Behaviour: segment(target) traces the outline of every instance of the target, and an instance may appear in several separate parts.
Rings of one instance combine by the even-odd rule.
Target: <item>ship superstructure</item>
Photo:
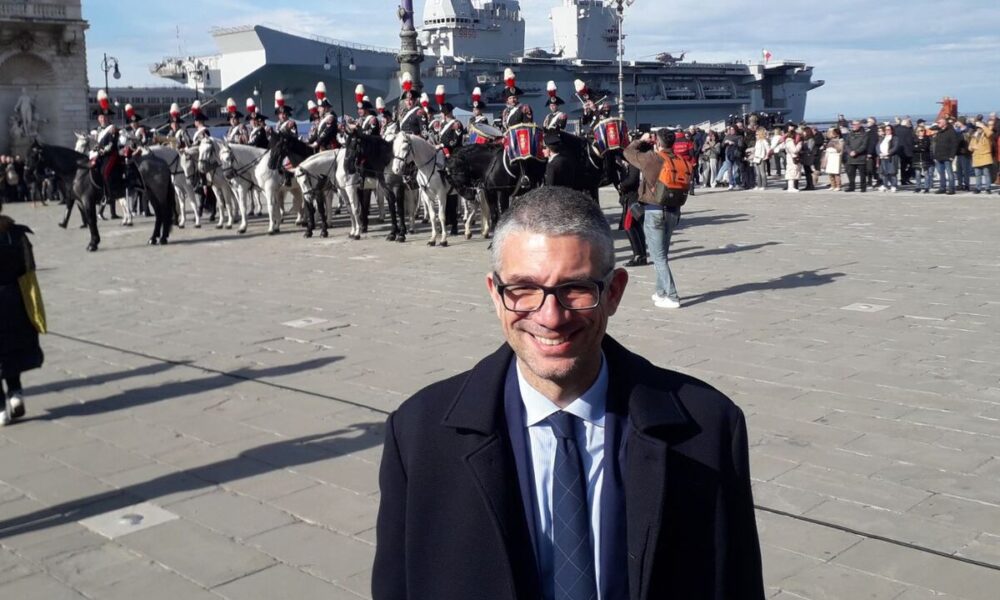
[[[426,0],[418,33],[425,59],[419,70],[426,90],[444,84],[450,103],[467,109],[472,88],[480,87],[495,112],[501,110],[504,68],[512,67],[525,94],[520,100],[533,106],[538,122],[545,113],[546,83],[553,79],[568,103],[563,109],[573,117],[581,108],[573,94],[573,80],[582,78],[594,92],[616,105],[618,98],[618,50],[619,22],[610,2],[603,0],[561,0],[551,9],[552,46],[544,48],[525,49],[525,23],[518,0]],[[399,96],[397,50],[295,33],[260,24],[212,31],[220,54],[211,57],[170,59],[154,66],[154,73],[189,84],[200,79],[185,70],[185,65],[211,65],[213,86],[199,89],[220,98],[258,95],[265,106],[274,89],[280,89],[301,118],[316,82],[323,79],[335,108],[353,114],[355,85],[364,84],[370,97],[382,96],[390,103]],[[657,125],[680,125],[725,119],[728,115],[752,112],[780,113],[789,121],[803,120],[807,92],[824,83],[812,80],[812,67],[801,61],[772,61],[766,64],[692,62],[663,53],[653,61],[624,61],[624,99],[629,121]]]

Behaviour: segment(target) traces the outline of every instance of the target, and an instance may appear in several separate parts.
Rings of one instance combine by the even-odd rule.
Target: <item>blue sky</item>
[[[841,112],[851,115],[935,114],[938,100],[945,95],[959,98],[961,112],[1000,110],[1000,78],[990,74],[988,65],[1000,55],[1000,11],[995,2],[980,0],[889,0],[879,3],[868,0],[839,0],[835,3],[797,2],[758,2],[752,13],[747,3],[734,0],[637,0],[626,19],[626,58],[646,57],[664,51],[688,51],[687,59],[702,62],[760,59],[762,47],[771,51],[775,59],[802,59],[815,67],[814,79],[824,79],[827,85],[810,93],[806,117],[826,120]],[[296,3],[255,0],[210,0],[198,3],[152,1],[123,3],[112,0],[83,0],[84,17],[88,20],[88,72],[91,84],[104,84],[100,64],[104,51],[120,59],[123,85],[158,85],[170,82],[150,75],[147,66],[165,55],[188,55],[216,52],[208,31],[211,27],[260,23],[340,39],[385,46],[398,46],[398,22],[393,15],[399,0],[325,0]],[[528,22],[527,46],[551,46],[548,10],[561,0],[522,0],[522,9]],[[418,21],[423,11],[423,0],[415,0]]]

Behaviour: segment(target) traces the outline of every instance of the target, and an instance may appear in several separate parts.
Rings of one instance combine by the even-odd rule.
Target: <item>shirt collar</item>
[[[564,410],[598,427],[604,427],[608,386],[608,371],[607,364],[602,351],[600,371],[597,378],[591,386],[578,398],[569,404]],[[519,389],[526,412],[526,425],[530,427],[543,421],[553,414],[559,411],[559,407],[541,393],[532,387],[523,376],[519,365],[515,359]]]

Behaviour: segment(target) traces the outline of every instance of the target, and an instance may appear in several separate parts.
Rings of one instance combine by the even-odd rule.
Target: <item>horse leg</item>
[[[237,190],[236,198],[240,217],[240,226],[238,230],[238,234],[245,234],[247,230],[247,198],[252,192],[252,187],[242,187]]]
[[[430,198],[429,190],[422,188],[419,191],[420,202],[423,207],[426,214],[431,217],[434,215],[431,196]],[[437,236],[436,223],[434,218],[429,218],[428,222],[431,228],[431,235],[426,245],[435,246],[437,242]]]
[[[328,223],[327,210],[328,196],[322,186],[315,188],[311,193],[312,197],[320,216],[320,227],[321,231],[320,236],[324,238],[328,237]],[[307,199],[305,193],[303,193],[303,200]]]
[[[311,193],[303,204],[306,211],[306,221],[304,237],[310,239],[313,235],[313,231],[315,227],[315,211],[314,203],[311,199]]]
[[[172,185],[168,184],[165,191],[166,198],[161,198],[157,195],[156,202],[153,207],[154,216],[161,223],[160,238],[160,245],[166,245],[174,222],[174,218],[173,211],[177,201],[176,192]]]
[[[383,189],[381,185],[377,185],[375,195],[376,193],[376,201],[378,209],[378,218],[380,223],[385,223],[385,194]]]
[[[360,240],[361,226],[359,188],[357,185],[348,185],[345,191],[348,209],[350,211],[351,229],[350,237],[355,240]]]
[[[446,188],[440,190],[435,194],[437,198],[437,213],[436,217],[438,220],[441,227],[441,239],[440,244],[443,248],[448,246],[447,235],[448,235],[447,216],[447,188]],[[432,221],[436,216],[432,215]]]
[[[265,184],[265,189],[262,190],[264,203],[266,205],[269,222],[267,231],[268,235],[272,235],[278,232],[278,227],[276,223],[275,207],[277,191],[275,188],[278,187],[271,177]]]

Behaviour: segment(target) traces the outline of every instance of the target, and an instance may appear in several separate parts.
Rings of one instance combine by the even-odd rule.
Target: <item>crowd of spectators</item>
[[[892,193],[904,188],[916,193],[929,193],[937,183],[935,194],[953,194],[957,192],[990,193],[998,180],[1000,123],[995,113],[988,116],[942,118],[932,122],[902,118],[879,124],[874,117],[850,122],[844,119],[824,130],[804,124],[791,124],[769,127],[761,126],[754,120],[731,122],[724,132],[704,131],[693,126],[677,137],[691,141],[682,152],[694,165],[696,184],[706,187],[727,186],[728,190],[763,190],[774,184],[792,193],[815,190],[821,177],[825,175],[827,190],[848,192],[875,190]]]

